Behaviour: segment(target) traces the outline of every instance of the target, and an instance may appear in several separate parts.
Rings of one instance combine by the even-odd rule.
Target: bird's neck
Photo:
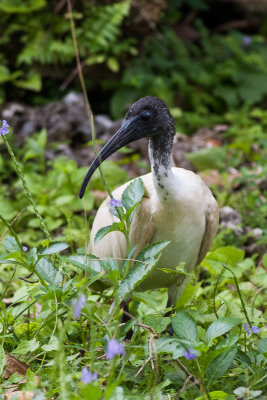
[[[151,166],[153,179],[155,188],[158,194],[162,198],[167,199],[170,192],[172,179],[171,160],[171,154],[173,142],[173,136],[160,136],[162,135],[150,138],[149,143],[149,155]]]

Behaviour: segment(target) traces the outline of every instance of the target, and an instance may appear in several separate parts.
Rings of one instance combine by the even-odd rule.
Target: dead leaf
[[[26,375],[27,370],[29,367],[27,364],[21,361],[20,361],[16,358],[8,353],[6,353],[6,367],[4,371],[3,376],[4,379],[8,379],[12,374],[16,373],[20,375]]]
[[[5,393],[4,395],[6,400],[10,400],[14,399],[19,400],[31,400],[34,396],[34,392],[26,391],[25,392],[21,391],[16,391],[9,393]]]

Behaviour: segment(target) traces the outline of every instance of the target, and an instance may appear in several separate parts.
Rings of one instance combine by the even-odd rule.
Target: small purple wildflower
[[[117,200],[113,198],[110,200],[110,207],[122,207],[122,205],[121,201]]]
[[[246,35],[244,35],[242,39],[243,45],[245,47],[249,46],[252,42],[252,38],[250,36]]]
[[[250,333],[255,333],[255,334],[260,332],[260,328],[256,326],[252,326],[250,331],[252,332]]]
[[[194,353],[192,348],[189,348],[187,352],[187,350],[183,350],[183,353],[184,357],[188,360],[192,360],[198,357],[197,356],[195,353]]]
[[[122,355],[124,356],[126,354],[123,345],[115,339],[110,339],[112,340],[108,341],[107,348],[107,358],[110,359],[114,358],[117,355]]]
[[[26,253],[28,251],[28,247],[27,246],[23,246],[22,248]]]
[[[6,121],[7,120],[3,120],[2,123],[2,127],[0,129],[0,136],[3,136],[7,134],[9,130],[9,128],[8,130],[9,126]]]
[[[74,316],[77,321],[80,317],[82,307],[84,306],[86,302],[86,298],[84,294],[80,295],[79,299],[73,302],[74,308]]]
[[[98,376],[97,373],[91,373],[88,369],[88,367],[83,367],[82,370],[82,374],[81,381],[86,384],[90,383],[95,380],[97,380]]]
[[[249,335],[253,333],[255,333],[255,334],[260,332],[260,328],[256,326],[251,326],[251,329],[247,323],[244,323],[243,325],[244,329],[247,333]]]
[[[113,198],[110,201],[110,211],[113,215],[117,216],[116,210],[115,207],[121,207],[123,206],[121,202],[122,201],[117,200]]]

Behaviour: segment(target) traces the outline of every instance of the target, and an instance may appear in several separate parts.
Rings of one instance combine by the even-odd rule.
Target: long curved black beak
[[[128,120],[124,120],[121,127],[112,137],[108,142],[102,149],[98,155],[93,161],[84,179],[80,191],[79,196],[81,199],[84,195],[87,186],[92,175],[102,162],[119,149],[136,140],[143,136],[140,133],[137,126],[135,118]]]

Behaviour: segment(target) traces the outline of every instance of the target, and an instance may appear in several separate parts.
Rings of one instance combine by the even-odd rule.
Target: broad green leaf
[[[29,295],[29,291],[27,286],[23,286],[17,290],[16,291],[12,299],[12,302],[13,304],[19,301],[25,300],[28,296]]]
[[[83,270],[94,274],[105,273],[110,273],[119,272],[119,267],[117,261],[111,258],[107,258],[103,260],[98,260],[98,258],[90,254],[87,257],[79,255],[70,256],[65,260],[67,261],[74,265]]]
[[[241,322],[241,319],[232,317],[225,317],[217,320],[212,323],[208,328],[206,338],[207,336],[207,341],[210,342],[215,338],[222,335],[227,332],[235,326]]]
[[[237,352],[237,348],[236,347],[234,348],[230,348],[227,350],[223,352],[212,361],[208,366],[206,370],[205,374],[210,383],[215,379],[216,379],[223,375],[228,369],[231,365],[235,357]]]
[[[229,394],[226,393],[222,391],[211,391],[213,392],[209,392],[210,399],[213,400],[220,400],[229,399]],[[209,400],[207,395],[206,394],[204,395],[199,397],[194,400]],[[234,397],[233,398],[234,400]]]
[[[54,350],[58,350],[59,346],[59,341],[57,337],[56,336],[52,336],[50,339],[48,344],[41,346],[41,348],[47,352],[54,351]]]
[[[177,338],[166,337],[162,337],[154,341],[157,351],[157,353],[165,353],[172,354],[173,359],[176,359],[183,356],[183,353],[184,347]]]
[[[145,316],[143,321],[144,323],[145,324],[150,326],[158,333],[160,333],[164,331],[171,322],[171,318],[153,314],[149,314]]]
[[[204,148],[199,150],[192,153],[186,153],[185,156],[193,165],[198,171],[209,169],[221,169],[225,167],[227,157],[227,153],[226,148],[218,147],[211,147],[209,148]]]
[[[62,274],[52,263],[45,258],[41,258],[36,265],[35,269],[41,276],[46,282],[52,285],[59,286],[63,279]]]
[[[37,342],[35,338],[33,339],[28,341],[26,340],[22,341],[18,346],[12,353],[16,354],[20,354],[22,355],[27,353],[28,352],[34,352],[35,350],[39,348],[39,342]]]
[[[116,222],[111,225],[107,226],[106,226],[100,229],[95,236],[94,241],[95,246],[104,236],[113,231],[118,231],[123,232],[124,226],[124,222],[122,221],[118,222],[118,223]]]
[[[25,2],[25,4],[22,2],[6,0],[2,0],[0,3],[0,10],[5,12],[8,13],[13,13],[17,14],[22,13],[30,13],[46,5],[46,4],[45,0],[32,0]]]
[[[48,248],[44,247],[40,252],[41,255],[46,255],[58,253],[64,250],[70,246],[66,243],[62,242],[51,242]]]
[[[103,398],[102,391],[99,387],[93,384],[83,384],[85,385],[81,385],[81,387],[79,390],[79,396],[73,400],[88,399],[98,400],[102,398]]]
[[[127,210],[139,203],[141,201],[144,194],[144,186],[143,182],[141,178],[137,178],[128,185],[124,191],[122,195],[122,203],[123,205],[126,209]]]
[[[142,261],[140,262],[136,261],[133,266],[130,270],[128,274],[119,287],[116,297],[114,301],[118,304],[139,284],[144,280],[153,269],[156,265],[159,259],[161,251],[169,244],[169,241],[161,241],[153,244],[149,246],[137,255],[136,260]]]
[[[202,265],[209,270],[212,274],[216,274],[220,273],[223,268],[223,264],[227,266],[233,271],[237,278],[242,276],[242,270],[238,267],[238,263],[243,261],[245,253],[244,250],[238,249],[232,246],[224,246],[226,247],[221,247],[211,252],[210,251],[200,265]],[[230,271],[225,269],[223,273],[224,277],[230,278],[234,277],[233,276]]]
[[[201,282],[200,282],[195,285],[191,285],[190,281],[185,287],[185,288],[182,294],[179,298],[176,304],[176,308],[178,309],[181,308],[189,302],[197,292],[201,286]]]
[[[179,338],[186,339],[194,342],[197,338],[197,328],[195,323],[192,319],[187,313],[182,311],[183,312],[180,312],[176,313],[172,319],[172,326],[175,333]]]
[[[38,260],[37,251],[37,250],[35,247],[31,249],[28,254],[27,259],[27,263],[31,265],[35,265]]]
[[[267,355],[267,338],[262,338],[264,339],[259,340],[258,345],[258,351],[261,353],[266,353]]]
[[[125,269],[127,266],[128,262],[131,262],[128,260],[132,260],[132,258],[137,247],[136,245],[132,247],[126,256],[126,258],[122,263],[120,267],[122,277],[123,275],[124,277]]]
[[[235,358],[235,360],[236,360],[245,365],[249,368],[251,369],[251,360],[249,356],[244,352],[238,348]],[[251,372],[253,372],[252,369]]]
[[[98,260],[98,258],[88,253],[87,257],[81,255],[77,255],[71,256],[66,258],[66,261],[85,271],[96,274],[105,271],[102,262]]]
[[[5,239],[4,244],[5,249],[10,253],[15,252],[20,252],[20,247],[13,236],[10,236]]]
[[[40,323],[36,322],[31,322],[29,323],[21,323],[14,326],[14,331],[17,337],[20,338],[29,338],[33,337],[40,327]]]
[[[6,359],[5,352],[1,344],[0,346],[0,378],[1,376],[5,365]]]

